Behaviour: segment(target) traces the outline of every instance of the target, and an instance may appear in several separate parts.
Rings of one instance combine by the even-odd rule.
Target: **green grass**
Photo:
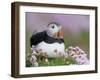
[[[49,57],[48,62],[42,61],[44,60],[39,60],[37,61],[39,65],[39,67],[42,66],[56,66],[65,65],[76,64],[76,62],[71,58],[69,57],[65,59],[63,58],[50,58]],[[31,67],[32,65],[27,59],[26,64],[27,62],[26,67]]]

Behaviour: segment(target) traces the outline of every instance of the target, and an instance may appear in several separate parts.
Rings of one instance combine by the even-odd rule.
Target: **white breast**
[[[37,50],[42,49],[42,51],[47,53],[48,57],[57,57],[65,55],[65,51],[64,53],[65,48],[64,43],[54,43],[50,44],[46,43],[44,41],[42,42],[36,46],[36,48]]]

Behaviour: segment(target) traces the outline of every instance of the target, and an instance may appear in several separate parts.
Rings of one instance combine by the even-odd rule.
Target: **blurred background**
[[[74,46],[72,47],[78,46],[85,51],[88,55],[89,58],[89,25],[90,21],[89,19],[89,15],[81,15],[77,14],[79,15],[73,14],[63,14],[47,13],[38,13],[30,12],[26,12],[26,56],[30,54],[31,52],[30,47],[31,49],[30,44],[30,37],[32,36],[33,32],[38,31],[36,32],[44,31],[49,23],[52,22],[56,22],[60,24],[61,24],[62,28],[63,28],[64,34],[65,47],[68,48],[70,46]]]

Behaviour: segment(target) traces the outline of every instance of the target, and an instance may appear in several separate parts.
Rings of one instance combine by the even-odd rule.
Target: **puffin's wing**
[[[42,31],[44,32],[39,32],[35,34],[34,33],[30,39],[30,44],[32,48],[32,45],[36,46],[36,45],[45,40],[46,35],[46,31]]]

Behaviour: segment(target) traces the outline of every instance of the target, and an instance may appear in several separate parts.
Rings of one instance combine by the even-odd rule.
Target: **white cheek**
[[[51,30],[53,34],[58,32],[59,29],[57,28],[53,28],[55,29],[51,29]]]

